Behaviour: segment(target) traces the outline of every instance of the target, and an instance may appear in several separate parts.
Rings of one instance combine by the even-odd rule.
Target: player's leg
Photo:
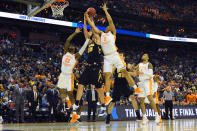
[[[73,106],[73,111],[77,112],[76,111],[78,110],[80,101],[83,95],[84,84],[85,86],[87,83],[87,78],[88,80],[87,75],[87,67],[86,69],[82,74],[79,79],[79,82],[77,92],[75,104],[73,104],[72,108]]]
[[[151,95],[147,96],[148,99],[152,108],[154,111],[154,112],[158,113],[156,106],[156,104],[153,99],[153,97],[154,96]]]
[[[153,97],[154,96],[151,95],[147,96],[147,97],[149,101],[151,106],[155,113],[155,122],[158,123],[159,123],[160,119],[160,117],[158,113],[157,106],[156,108],[156,103],[154,102]]]
[[[156,104],[156,109],[157,107],[158,114],[160,117],[160,124],[162,122],[161,115],[160,107],[159,104],[158,93],[156,91],[153,96],[153,99]]]
[[[70,97],[67,90],[65,89],[60,88],[59,90],[60,98],[62,99],[66,98],[67,106],[67,108],[70,108],[72,104],[71,99],[70,101]],[[71,97],[72,97],[72,96],[71,95]]]
[[[153,80],[147,80],[144,82],[145,86],[145,92],[147,97],[149,101],[151,106],[155,113],[155,122],[158,123],[159,123],[160,119],[160,116],[158,114],[158,110],[157,110],[155,101],[153,99]]]
[[[105,115],[106,113],[105,99],[104,90],[101,88],[97,88],[98,95],[101,105],[101,106],[98,116],[101,117]]]
[[[138,107],[137,100],[136,100],[134,95],[130,95],[129,97],[129,101],[130,100],[135,111],[137,116],[137,120],[140,120],[141,119],[140,114]]]
[[[67,92],[71,92],[69,94],[72,100],[71,104],[72,103],[74,103],[75,102],[73,94],[74,86],[74,75],[72,74],[71,76],[70,85],[67,90],[69,91]],[[72,118],[70,121],[70,123],[75,123],[79,118],[80,120],[80,115],[77,114],[76,110],[73,109],[72,116],[71,114]],[[74,106],[73,105],[73,107],[74,107]]]
[[[105,102],[105,98],[104,91],[102,88],[97,88],[96,91],[97,89],[99,99],[101,104],[103,104],[104,106]]]
[[[73,91],[68,91],[68,96],[70,100],[70,106],[74,104],[75,103],[74,94],[73,96]]]
[[[68,85],[67,84],[69,77],[61,73],[59,77],[58,84],[57,82],[57,86],[59,89],[59,96],[62,98],[66,98],[67,97],[67,93],[66,90]]]
[[[115,82],[112,94],[112,100],[109,105],[107,109],[107,111],[106,124],[110,124],[111,112],[112,114],[113,107],[114,107],[116,102],[121,100],[120,99],[120,98],[123,94],[124,96],[124,93],[122,89],[121,91],[122,87],[123,86],[119,85],[119,82],[118,84],[116,80]]]
[[[135,90],[136,93],[140,93],[141,92],[139,88],[137,88],[135,81],[133,79],[129,74],[126,69],[126,64],[120,55],[118,53],[115,55],[114,56],[113,61],[114,59],[113,63],[117,69],[121,70],[121,71],[125,77],[130,86],[132,86]]]
[[[80,84],[78,86],[76,98],[75,104],[73,104],[73,110],[75,111],[79,108],[79,104],[81,99],[83,95],[83,91],[84,85]]]
[[[143,116],[142,119],[143,122],[141,123],[146,124],[148,121],[148,119],[146,115],[145,101],[145,97],[143,96],[144,97],[139,97],[140,102],[140,106],[142,111]]]
[[[106,124],[110,124],[111,116],[112,111],[114,106],[115,106],[115,102],[110,102],[109,106],[108,107],[107,111]]]
[[[88,82],[92,85],[90,86],[94,86],[94,87],[97,91],[99,100],[101,104],[101,106],[99,110],[98,115],[100,117],[104,116],[106,113],[105,101],[104,90],[102,88],[103,79],[102,78],[102,71],[100,66],[94,66],[90,68],[88,72],[89,80]]]
[[[108,105],[112,100],[112,98],[110,96],[110,91],[111,79],[110,78],[112,74],[112,68],[113,68],[111,63],[108,62],[108,60],[104,59],[104,72],[105,82],[106,94],[105,101],[105,105]]]
[[[115,83],[115,84],[112,95],[112,100],[109,105],[107,109],[107,111],[106,124],[110,124],[111,116],[112,110],[113,112],[113,107],[114,107],[116,102],[121,100],[120,99],[120,98],[122,94],[122,91],[120,89],[121,87]]]

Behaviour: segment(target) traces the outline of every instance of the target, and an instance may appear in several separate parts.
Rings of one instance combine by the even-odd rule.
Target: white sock
[[[110,94],[109,92],[106,92],[106,95],[107,97],[111,95]]]
[[[155,111],[155,116],[159,116],[157,111],[156,113]]]
[[[147,118],[146,114],[143,114],[143,117],[146,118]]]
[[[132,87],[135,89],[138,87],[135,85]]]
[[[66,98],[67,102],[69,99],[68,95]]]

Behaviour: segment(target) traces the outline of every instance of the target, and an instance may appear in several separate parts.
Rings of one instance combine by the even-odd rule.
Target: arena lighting
[[[43,23],[58,25],[72,27],[79,27],[83,28],[83,24],[79,23],[75,23],[66,21],[57,20],[44,18],[38,17],[29,17],[25,15],[16,14],[4,12],[0,12],[0,17],[16,19],[21,20],[36,22]],[[175,37],[164,36],[152,34],[148,34],[137,32],[125,30],[117,29],[117,33],[125,35],[135,36],[139,37],[155,39],[168,41],[172,41],[185,42],[197,43],[197,39],[193,38],[189,38]],[[105,27],[102,27],[98,26],[99,29],[103,31],[105,30]],[[88,29],[90,29],[90,26],[87,26]]]

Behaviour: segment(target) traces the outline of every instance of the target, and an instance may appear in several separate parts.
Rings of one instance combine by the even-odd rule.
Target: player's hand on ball
[[[81,32],[81,28],[77,27],[75,31],[75,33],[80,33]]]
[[[143,75],[144,73],[143,72],[139,72],[139,75]]]

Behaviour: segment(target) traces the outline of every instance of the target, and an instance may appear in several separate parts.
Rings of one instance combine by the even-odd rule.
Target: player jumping
[[[101,108],[101,112],[99,115],[99,116],[103,116],[105,113],[106,108],[104,102],[105,104],[104,97],[104,92],[101,87],[102,73],[101,66],[101,55],[102,51],[100,45],[100,37],[97,33],[96,35],[91,29],[88,33],[86,21],[85,15],[84,17],[84,35],[86,39],[92,37],[92,42],[89,44],[88,49],[88,57],[87,61],[88,65],[86,67],[79,80],[79,83],[77,93],[76,101],[74,105],[73,106],[73,110],[75,111],[78,109],[79,105],[79,101],[80,101],[83,94],[84,85],[90,85],[96,87],[100,100],[101,104],[102,104]],[[93,20],[93,16],[91,19]],[[73,120],[74,121],[77,119]]]
[[[79,59],[85,50],[88,45],[88,43],[91,41],[87,38],[84,44],[81,48],[78,53],[75,54],[75,47],[72,45],[70,45],[71,40],[78,34],[82,31],[81,30],[80,28],[76,28],[75,32],[68,37],[65,44],[64,51],[64,55],[62,59],[61,72],[57,85],[60,89],[60,96],[63,98],[67,97],[66,98],[67,102],[70,98],[71,102],[71,104],[74,104],[73,92],[74,86],[74,79],[73,70]],[[75,114],[72,114],[76,117],[79,117]]]
[[[110,96],[110,78],[112,74],[112,69],[113,65],[119,70],[122,72],[130,86],[132,86],[135,90],[135,92],[141,92],[139,88],[137,88],[136,84],[127,71],[124,62],[117,51],[116,44],[115,46],[116,34],[116,29],[112,19],[109,13],[108,14],[108,9],[106,5],[106,3],[104,3],[102,7],[102,8],[106,15],[109,25],[106,29],[105,32],[100,31],[95,25],[94,23],[89,17],[87,13],[85,13],[86,18],[90,26],[92,27],[93,31],[101,37],[101,47],[104,54],[104,68],[105,84],[106,92],[105,105],[108,105],[112,100],[112,98]]]

